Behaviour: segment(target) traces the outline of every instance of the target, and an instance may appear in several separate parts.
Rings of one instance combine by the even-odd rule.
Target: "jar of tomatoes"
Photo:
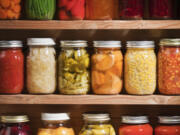
[[[23,45],[21,41],[0,41],[0,83],[0,93],[3,94],[17,94],[22,92],[24,84],[24,56],[22,50]]]
[[[180,135],[180,116],[159,116],[159,123],[160,125],[155,128],[155,135]]]
[[[158,82],[159,92],[162,94],[173,95],[180,94],[180,39],[162,39],[160,42],[160,47],[158,55]]]
[[[149,123],[149,121],[147,117],[145,116],[122,116],[122,121],[123,125],[120,126],[119,131],[119,135],[153,135],[153,129]]]
[[[119,41],[94,41],[94,53],[92,56],[92,70],[91,74],[92,78],[92,88],[94,93],[97,94],[118,94],[121,92],[122,88],[122,81],[123,61],[123,56],[121,50],[121,42]]]

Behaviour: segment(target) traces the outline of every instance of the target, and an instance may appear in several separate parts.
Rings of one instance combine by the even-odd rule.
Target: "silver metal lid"
[[[133,124],[140,124],[149,123],[148,117],[146,116],[122,116],[122,123]]]
[[[52,121],[63,120],[69,120],[70,118],[69,113],[42,113],[41,116],[42,121],[43,120],[47,120],[48,122],[48,120]]]
[[[83,114],[83,119],[86,121],[109,121],[110,119],[110,115],[105,113],[106,114]]]
[[[54,46],[55,45],[55,41],[51,38],[28,38],[27,41],[27,45],[32,46]]]
[[[180,124],[180,116],[159,116],[158,119],[159,119],[159,123],[164,124]]]
[[[61,47],[87,47],[88,45],[87,46],[87,41],[81,40],[63,40],[65,41],[60,41],[61,45]]]
[[[93,46],[99,48],[110,48],[117,47],[121,47],[121,41],[93,41]]]
[[[155,45],[154,41],[127,41],[127,48],[154,48],[155,46]]]
[[[29,120],[28,116],[26,115],[19,115],[17,116],[1,116],[1,122],[4,123],[19,123],[28,122]]]
[[[13,47],[15,48],[18,47],[16,48],[23,47],[22,41],[14,40],[8,41],[2,40],[4,41],[0,41],[0,47],[5,48],[13,48]]]
[[[180,46],[180,38],[175,38],[177,39],[162,39],[160,42],[160,46]]]

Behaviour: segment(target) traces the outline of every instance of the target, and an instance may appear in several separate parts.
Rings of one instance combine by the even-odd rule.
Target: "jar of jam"
[[[24,84],[24,56],[22,50],[23,45],[21,41],[0,41],[0,83],[0,93],[3,94],[17,94],[22,92]]]
[[[92,88],[94,93],[97,94],[105,94],[109,95],[114,94],[118,94],[121,92],[122,88],[122,84],[123,84],[122,80],[123,62],[123,56],[121,50],[121,42],[119,41],[94,41],[94,53],[92,56],[92,69],[91,73],[92,81]]]
[[[160,42],[160,47],[158,55],[158,83],[159,91],[161,94],[174,95],[180,94],[180,39],[162,39]]]
[[[147,117],[145,116],[122,116],[122,122],[123,124],[124,125],[120,126],[119,131],[119,135],[153,135],[153,129],[149,123],[149,121]]]
[[[160,125],[155,128],[155,135],[180,135],[180,116],[159,116],[159,123]]]

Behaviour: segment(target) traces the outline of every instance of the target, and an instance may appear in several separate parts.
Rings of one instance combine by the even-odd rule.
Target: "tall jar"
[[[3,94],[18,94],[22,92],[24,84],[24,56],[22,50],[22,48],[23,46],[21,41],[0,41],[0,83],[0,93]]]
[[[130,41],[128,42],[127,43],[127,51],[125,57],[125,75],[124,73],[125,79],[125,87],[126,91],[128,94],[141,95],[145,95],[152,94],[155,92],[156,86],[156,56],[154,50],[154,42],[152,41]]]
[[[79,134],[80,135],[115,135],[115,131],[113,127],[110,122],[110,118],[109,114],[83,114],[84,124],[84,125]]]
[[[160,42],[160,47],[158,55],[158,82],[159,92],[162,94],[173,95],[180,94],[180,39],[162,39]]]
[[[72,129],[69,120],[70,122],[70,117],[68,113],[42,113],[41,117],[43,124],[43,128],[40,128],[38,131],[38,135],[75,135],[74,130]]]
[[[118,94],[121,92],[122,88],[122,81],[123,61],[123,56],[120,49],[121,49],[121,42],[119,41],[94,41],[94,53],[92,56],[92,69],[91,73],[92,81],[92,88],[94,93],[97,94]]]
[[[149,123],[149,121],[147,117],[145,116],[122,116],[122,123],[124,123],[120,126],[119,131],[119,135],[153,135],[153,129]]]
[[[61,41],[61,50],[60,54],[58,58],[58,84],[59,92],[62,94],[78,95],[82,95],[87,94],[90,88],[90,82],[89,67],[90,63],[89,65],[90,60],[89,59],[89,55],[86,49],[87,45],[87,41],[84,41],[80,40],[78,41]]]
[[[49,38],[29,38],[28,40],[29,52],[27,58],[27,89],[29,93],[34,94],[50,94],[55,92],[56,86],[56,64],[55,55],[56,53],[54,47],[55,43],[53,39]]]

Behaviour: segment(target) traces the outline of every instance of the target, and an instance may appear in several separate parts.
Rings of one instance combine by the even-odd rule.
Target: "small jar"
[[[92,88],[94,93],[97,94],[118,94],[121,92],[122,88],[122,81],[123,61],[123,56],[121,50],[121,42],[119,41],[94,41],[94,53],[92,56],[92,69],[91,73],[92,81]]]
[[[83,118],[85,123],[84,124],[84,125],[79,134],[80,135],[115,135],[115,131],[113,127],[110,123],[110,118],[109,114],[83,114]]]
[[[27,43],[29,47],[29,53],[27,57],[27,89],[29,93],[34,94],[50,94],[55,92],[56,86],[56,64],[55,55],[56,53],[54,47],[55,43],[53,39],[49,38],[29,38]]]
[[[0,83],[0,93],[3,94],[18,94],[22,92],[24,84],[24,56],[22,50],[22,48],[23,46],[21,41],[0,41]]]
[[[145,116],[122,116],[122,121],[123,125],[120,126],[119,131],[119,135],[153,135],[153,129],[149,123],[149,121],[147,117]]]
[[[180,39],[162,39],[160,42],[160,47],[158,55],[158,82],[159,92],[162,94],[173,95],[180,94]]]
[[[128,42],[127,43],[127,51],[125,55],[125,75],[124,73],[125,79],[125,87],[126,91],[128,94],[141,95],[147,95],[152,94],[155,92],[156,86],[156,56],[154,50],[154,42],[152,41],[130,41]]]
[[[180,116],[159,116],[159,123],[160,125],[155,128],[155,135],[180,135]]]
[[[58,78],[59,91],[61,94],[74,95],[82,95],[87,94],[90,88],[90,83],[89,66],[90,64],[89,55],[86,49],[87,45],[87,41],[61,41],[61,50],[60,54],[58,58],[58,65],[59,69]]]

